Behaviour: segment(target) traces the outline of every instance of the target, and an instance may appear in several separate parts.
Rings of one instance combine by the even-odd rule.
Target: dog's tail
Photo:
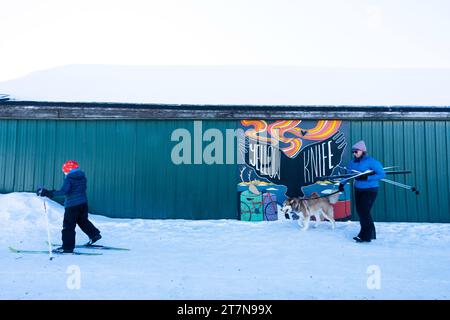
[[[332,204],[334,204],[338,202],[339,198],[339,193],[335,193],[328,197],[329,198],[329,202]]]

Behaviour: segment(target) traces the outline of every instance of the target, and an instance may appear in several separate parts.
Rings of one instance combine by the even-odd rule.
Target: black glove
[[[38,188],[36,192],[36,195],[39,196],[43,196],[43,190],[46,190],[43,188]]]
[[[341,183],[339,185],[339,191],[342,192],[344,191],[344,187],[345,185]]]
[[[370,174],[363,174],[363,175],[356,177],[355,180],[360,181],[366,181],[368,179],[368,175]]]
[[[44,188],[39,188],[36,193],[38,196],[52,198],[54,195],[55,190],[48,190]]]

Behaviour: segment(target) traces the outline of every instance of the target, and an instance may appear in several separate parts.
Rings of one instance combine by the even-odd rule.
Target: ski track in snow
[[[46,250],[46,228],[42,198],[30,193],[13,193],[0,196],[0,299],[450,299],[450,224],[422,223],[376,223],[378,239],[370,243],[356,244],[352,240],[359,230],[359,222],[338,222],[336,230],[331,230],[329,223],[321,223],[317,229],[312,228],[304,233],[294,221],[250,223],[232,220],[162,220],[114,219],[90,214],[90,219],[102,232],[103,238],[98,244],[130,248],[128,252],[102,250],[103,256],[58,256],[50,262],[47,255],[16,254],[9,252],[8,246],[24,249]],[[64,208],[49,199],[47,205],[53,242],[59,242]],[[367,282],[370,275],[366,269],[372,265],[379,266],[381,273],[381,289],[368,289]],[[69,289],[67,268],[72,265],[79,266],[81,273],[81,289]],[[77,243],[84,243],[88,239],[77,227]],[[83,252],[89,249],[76,249]]]

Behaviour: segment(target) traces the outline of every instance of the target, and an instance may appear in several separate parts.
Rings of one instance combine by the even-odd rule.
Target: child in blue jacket
[[[65,200],[64,205],[65,209],[62,234],[62,247],[55,249],[54,252],[72,253],[75,246],[75,230],[77,223],[81,230],[89,236],[89,240],[88,245],[93,243],[101,239],[100,231],[88,220],[88,208],[86,191],[87,187],[87,180],[84,172],[80,170],[77,162],[70,160],[63,164],[62,170],[66,176],[61,190],[48,190],[40,187],[37,191],[37,195],[42,196],[46,196],[50,198],[60,196],[65,196]]]

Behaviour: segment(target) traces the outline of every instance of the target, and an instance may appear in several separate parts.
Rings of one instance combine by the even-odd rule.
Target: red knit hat
[[[76,169],[79,167],[78,163],[76,161],[72,160],[69,160],[65,162],[62,167],[62,171],[66,174],[70,172],[71,170]]]

